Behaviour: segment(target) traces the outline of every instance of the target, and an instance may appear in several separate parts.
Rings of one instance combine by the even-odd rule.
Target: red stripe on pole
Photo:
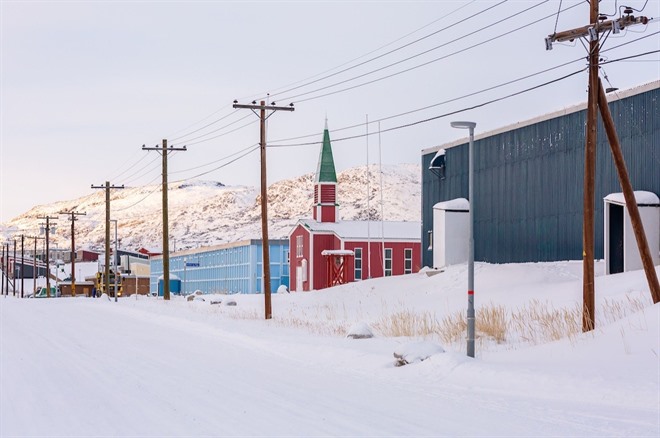
[[[472,290],[468,290],[468,295],[474,295],[474,291]]]

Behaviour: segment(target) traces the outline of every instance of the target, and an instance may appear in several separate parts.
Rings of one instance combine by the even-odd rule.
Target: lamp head
[[[451,127],[465,129],[473,129],[477,126],[475,122],[465,121],[452,121],[454,122],[450,122]]]

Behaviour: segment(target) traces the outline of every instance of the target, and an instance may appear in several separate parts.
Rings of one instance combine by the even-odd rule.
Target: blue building
[[[182,293],[187,294],[199,290],[205,293],[262,293],[262,240],[246,240],[238,242],[182,251],[170,254],[170,274],[175,275],[182,280]],[[289,288],[289,242],[286,238],[281,240],[269,240],[270,258],[271,289],[274,293],[282,284]],[[158,279],[163,273],[163,263],[162,256],[155,256],[150,259],[151,275],[151,290],[156,292],[158,285]]]
[[[474,144],[474,235],[476,260],[494,263],[582,260],[583,185],[586,109],[585,103],[486,133],[477,133]],[[660,80],[608,96],[609,106],[620,141],[633,189],[660,194]],[[468,146],[465,138],[457,141],[422,151],[422,260],[424,266],[433,266],[433,251],[434,205],[458,198],[468,198]],[[599,115],[598,123],[595,192],[595,258],[604,258],[604,197],[621,190],[605,131]],[[657,253],[658,248],[650,248]]]

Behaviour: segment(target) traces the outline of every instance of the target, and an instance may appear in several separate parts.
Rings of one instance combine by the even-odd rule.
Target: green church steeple
[[[326,117],[323,139],[323,143],[320,154],[316,176],[316,183],[325,182],[336,183],[337,179],[331,145],[328,127]]]

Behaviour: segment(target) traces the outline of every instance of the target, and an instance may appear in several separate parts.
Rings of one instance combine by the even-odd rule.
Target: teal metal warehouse
[[[170,274],[175,276],[182,281],[182,293],[187,294],[199,290],[205,293],[262,293],[262,241],[252,239],[233,243],[187,250],[170,254]],[[282,285],[289,286],[289,241],[285,239],[269,240],[270,256],[271,289],[274,293]],[[151,290],[156,292],[158,279],[163,273],[162,256],[151,257]]]
[[[487,133],[477,135],[475,139],[474,216],[475,260],[496,263],[571,260],[582,259],[583,178],[586,113],[586,103]],[[607,96],[634,190],[642,190],[660,194],[660,80],[655,82]],[[433,249],[431,243],[433,224],[433,206],[437,203],[458,198],[468,198],[468,147],[465,139],[422,151],[422,265],[433,266]],[[609,194],[621,191],[604,129],[599,119],[596,172],[595,229],[595,258],[604,258],[603,199]]]

